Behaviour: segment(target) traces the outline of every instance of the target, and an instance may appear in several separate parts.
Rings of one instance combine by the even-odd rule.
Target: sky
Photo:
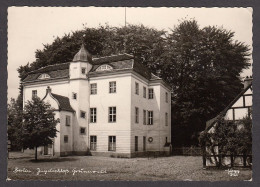
[[[125,7],[119,7],[115,8],[111,7],[8,7],[8,64],[7,68],[8,72],[8,102],[11,97],[17,98],[19,91],[19,79],[17,69],[20,66],[35,61],[35,51],[38,49],[43,50],[43,44],[51,44],[57,36],[61,37],[73,31],[83,29],[83,24],[88,27],[97,27],[100,25],[108,24],[111,26],[124,26],[125,22],[125,16],[127,24],[141,24],[158,29],[163,29],[168,31],[178,25],[180,20],[194,18],[201,27],[212,25],[218,26],[235,32],[234,39],[244,43],[252,48],[252,18],[253,8],[165,8],[126,8],[126,17],[125,15]],[[242,73],[241,78],[252,74],[252,67]]]

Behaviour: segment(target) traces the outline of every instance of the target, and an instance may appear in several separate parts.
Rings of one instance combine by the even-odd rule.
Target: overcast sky
[[[35,61],[35,51],[38,49],[43,49],[43,44],[51,44],[56,36],[62,37],[66,33],[77,30],[83,29],[83,23],[89,27],[95,27],[107,23],[111,26],[124,26],[125,20],[125,8],[83,7],[10,7],[8,10],[8,92],[8,101],[12,97],[16,98],[18,95],[19,80],[17,70],[20,65],[24,65]],[[234,39],[243,42],[252,48],[252,14],[253,10],[250,8],[126,8],[126,22],[132,24],[141,24],[159,29],[168,30],[179,24],[178,20],[185,18],[195,18],[201,27],[212,25],[223,26],[224,29],[235,31]],[[252,75],[252,68],[243,72],[241,76]]]

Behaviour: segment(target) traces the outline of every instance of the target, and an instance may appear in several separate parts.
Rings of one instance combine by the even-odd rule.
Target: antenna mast
[[[126,5],[125,8],[125,33],[123,45],[124,47],[123,52],[126,53]]]
[[[125,7],[125,28],[126,26],[126,5]]]

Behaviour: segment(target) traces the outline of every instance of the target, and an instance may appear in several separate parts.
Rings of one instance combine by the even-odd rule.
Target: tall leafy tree
[[[8,122],[7,126],[8,140],[12,141],[11,142],[11,149],[14,150],[18,150],[22,148],[21,136],[22,130],[21,132],[22,126],[22,120],[23,116],[22,113],[22,109],[18,101],[13,98],[11,98],[11,100],[8,106],[7,113],[8,111]]]
[[[33,101],[28,101],[25,106],[24,109],[22,131],[22,139],[23,147],[26,148],[31,148],[29,149],[35,148],[35,160],[37,160],[37,148],[40,146],[44,146],[53,143],[52,139],[57,136],[56,135],[57,131],[56,129],[56,125],[59,121],[59,119],[55,119],[55,114],[51,108],[50,105],[41,100],[41,99],[37,97],[32,100]]]
[[[198,132],[205,128],[205,122],[212,118],[224,108],[242,89],[242,85],[239,76],[243,69],[248,68],[249,47],[242,43],[233,40],[234,32],[228,31],[222,28],[211,26],[200,28],[198,24],[195,20],[184,20],[179,25],[174,28],[167,38],[168,46],[164,54],[164,62],[161,67],[164,78],[171,83],[173,90],[172,105],[173,129],[172,127],[173,138],[173,142],[180,146],[183,144],[190,145],[191,143],[198,144],[197,140]]]

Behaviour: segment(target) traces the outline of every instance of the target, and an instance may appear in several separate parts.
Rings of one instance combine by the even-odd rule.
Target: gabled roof
[[[215,117],[211,119],[206,122],[206,126],[205,131],[207,131],[213,127],[215,123],[219,121],[224,118],[227,112],[238,100],[248,89],[252,87],[252,82],[238,94],[233,101],[230,102],[224,110],[219,113],[220,114]]]
[[[75,112],[75,110],[71,107],[70,102],[68,97],[62,96],[57,94],[49,93],[58,101],[59,105],[59,110],[64,111]]]
[[[144,65],[136,61],[135,61],[133,66],[133,70],[138,73],[144,77],[149,80],[151,79],[151,72],[149,68],[144,66]]]

